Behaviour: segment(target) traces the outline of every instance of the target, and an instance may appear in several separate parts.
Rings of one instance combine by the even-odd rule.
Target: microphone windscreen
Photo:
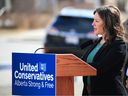
[[[83,49],[92,44],[93,44],[93,40],[89,40],[80,45],[80,48]]]

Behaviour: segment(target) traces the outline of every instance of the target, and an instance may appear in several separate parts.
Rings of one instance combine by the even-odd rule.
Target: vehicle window
[[[56,19],[58,20],[53,24],[53,27],[57,28],[60,32],[63,31],[67,32],[72,31],[83,33],[92,32],[93,30],[92,24],[93,20],[92,18],[87,18],[77,17],[73,17],[69,16],[71,17],[67,16],[60,16]]]

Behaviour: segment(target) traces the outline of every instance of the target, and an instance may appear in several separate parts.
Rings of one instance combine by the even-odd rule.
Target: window
[[[53,27],[57,28],[59,31],[63,31],[68,32],[72,30],[76,32],[84,33],[87,32],[85,33],[89,32],[92,32],[93,30],[92,24],[93,20],[92,18],[88,18],[78,17],[64,16],[58,16],[58,17],[54,24],[53,23]]]

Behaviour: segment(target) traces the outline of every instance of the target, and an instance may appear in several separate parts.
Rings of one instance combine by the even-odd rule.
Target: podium
[[[96,74],[96,69],[82,60],[76,56],[72,54],[56,54],[56,75],[57,80],[56,85],[57,83],[56,90],[57,90],[56,95],[59,96],[63,96],[67,95],[74,96],[74,76],[95,76]]]
[[[27,95],[32,96],[30,95],[35,95],[52,96],[50,95],[64,96],[68,95],[69,96],[74,96],[74,76],[92,76],[96,75],[96,69],[91,66],[76,56],[72,54],[42,54],[24,53],[13,53],[12,56],[12,95]]]

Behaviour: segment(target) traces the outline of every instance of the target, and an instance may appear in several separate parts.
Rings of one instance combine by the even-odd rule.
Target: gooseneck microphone
[[[42,47],[41,48],[37,48],[34,52],[34,54],[36,54],[38,50],[42,49],[46,49]]]
[[[93,40],[89,40],[83,43],[78,47],[47,47],[37,48],[34,53],[34,54],[38,52],[37,51],[42,49],[47,50],[49,50],[45,53],[49,52],[47,53],[55,53],[59,54],[59,53],[63,54],[67,53],[71,53],[81,58],[82,54],[83,56],[84,50],[85,48],[92,44],[93,44]]]
[[[58,49],[58,51],[62,50],[60,51],[65,50],[73,50],[78,51],[82,49],[75,47],[40,47],[42,48],[37,48],[34,53],[34,54],[37,53],[38,50],[45,49],[43,50],[47,49],[45,50],[50,50],[57,51]]]

